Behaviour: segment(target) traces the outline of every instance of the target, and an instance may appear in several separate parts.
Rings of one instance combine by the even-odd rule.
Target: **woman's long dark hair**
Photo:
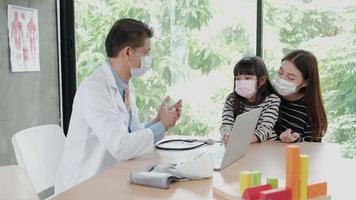
[[[326,113],[324,107],[321,93],[319,76],[317,59],[312,53],[304,50],[294,50],[285,56],[282,60],[282,62],[286,60],[293,63],[296,67],[302,74],[304,79],[308,84],[307,86],[300,89],[299,92],[304,93],[304,99],[307,109],[309,119],[312,130],[312,139],[315,141],[319,141],[324,135],[327,130],[328,123]]]
[[[268,96],[272,94],[276,94],[276,93],[270,81],[267,70],[266,66],[262,58],[255,56],[251,56],[249,57],[245,57],[238,61],[234,68],[233,75],[234,73],[234,86],[233,91],[227,98],[232,100],[233,104],[234,112],[234,118],[236,118],[239,114],[243,113],[244,107],[242,103],[248,104],[247,99],[239,95],[234,91],[235,87],[235,80],[238,75],[256,75],[257,79],[256,83],[259,84],[260,80],[265,76],[266,80],[264,84],[260,86],[257,90],[256,97],[256,104],[258,104],[262,101]]]

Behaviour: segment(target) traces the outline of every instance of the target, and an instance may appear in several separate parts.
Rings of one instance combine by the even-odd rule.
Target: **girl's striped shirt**
[[[277,95],[271,94],[265,98],[262,102],[256,105],[249,105],[241,102],[244,108],[243,112],[247,112],[254,109],[258,108],[262,108],[262,110],[256,127],[255,134],[260,142],[265,141],[271,139],[276,139],[277,136],[274,130],[275,124],[278,118],[280,99]],[[220,128],[221,134],[230,134],[233,128],[234,122],[237,116],[234,116],[234,99],[230,94],[226,100],[223,110],[222,115],[222,124]]]

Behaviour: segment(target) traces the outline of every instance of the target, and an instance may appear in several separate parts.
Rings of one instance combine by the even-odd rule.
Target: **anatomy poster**
[[[40,71],[39,54],[39,46],[38,23],[38,13],[37,9],[26,8],[12,5],[8,5],[8,23],[9,39],[11,62],[11,68],[12,72],[39,71]]]

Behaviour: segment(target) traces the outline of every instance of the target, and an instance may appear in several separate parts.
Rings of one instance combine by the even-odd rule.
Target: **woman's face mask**
[[[257,93],[256,86],[257,81],[255,80],[236,80],[235,83],[235,92],[239,95],[243,97],[248,99],[255,95]]]
[[[302,73],[300,72],[294,64],[288,60],[284,60],[283,62],[282,60],[281,66],[278,72],[278,74],[275,80],[274,81],[274,87],[277,92],[281,95],[284,96],[288,96],[293,94],[299,91],[303,86],[304,82]]]
[[[283,79],[278,76],[277,76],[274,82],[274,87],[277,92],[281,95],[283,96],[287,96],[296,93],[298,91],[297,88],[298,85],[292,82],[287,81]]]
[[[139,59],[140,57],[141,66],[137,67],[133,67],[129,62],[131,69],[130,68],[131,76],[136,76],[136,77],[144,75],[149,69],[152,61],[152,57],[148,55],[146,56],[142,56],[138,55],[136,51],[130,48]]]

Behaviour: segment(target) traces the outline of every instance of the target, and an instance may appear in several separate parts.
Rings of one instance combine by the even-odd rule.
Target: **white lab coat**
[[[129,81],[130,100],[132,115],[131,133],[128,132],[128,126],[129,116],[119,91],[113,74],[109,65],[105,61],[96,71],[81,84],[75,96],[71,118],[68,133],[66,140],[65,149],[57,175],[55,183],[55,193],[57,194],[93,176],[104,169],[120,161],[124,161],[135,158],[147,153],[153,152],[154,148],[154,138],[152,130],[148,128],[144,129],[144,125],[138,123],[138,113],[135,101],[135,94],[133,85]]]

